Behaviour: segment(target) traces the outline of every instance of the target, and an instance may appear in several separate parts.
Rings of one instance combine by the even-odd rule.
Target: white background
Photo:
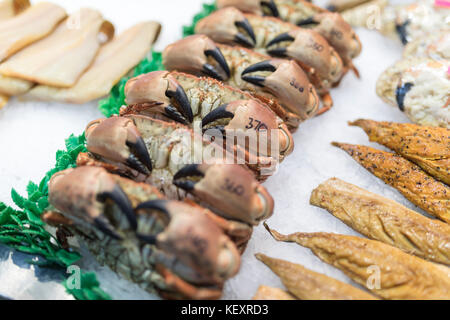
[[[323,210],[309,205],[309,197],[312,190],[327,179],[335,176],[379,194],[393,199],[412,208],[411,204],[396,191],[367,172],[342,151],[330,146],[331,141],[357,143],[371,145],[361,129],[346,126],[347,121],[363,118],[404,122],[409,121],[399,110],[383,103],[375,94],[376,79],[383,70],[401,57],[401,47],[398,42],[385,38],[373,31],[357,30],[363,44],[363,54],[354,61],[361,74],[360,80],[350,73],[342,81],[340,87],[331,92],[336,106],[323,116],[305,122],[294,135],[296,146],[293,154],[282,163],[278,172],[264,184],[275,198],[275,212],[268,225],[283,233],[299,231],[323,231],[350,234],[357,234]],[[96,101],[83,105],[67,105],[56,103],[23,102],[13,99],[4,109],[0,110],[0,200],[11,205],[10,190],[12,186],[23,195],[29,179],[38,183],[54,162],[56,150],[64,148],[64,139],[72,133],[80,134],[90,120],[101,117]],[[106,18],[115,24],[117,33],[142,20],[159,20],[163,27],[156,49],[161,50],[167,45],[181,37],[181,25],[190,24],[192,18],[199,10],[204,0],[94,0],[55,0],[71,13],[83,5],[100,9]],[[276,276],[253,256],[258,252],[292,261],[347,282],[350,282],[341,272],[321,262],[306,249],[293,244],[276,243],[261,226],[256,229],[242,260],[242,265],[239,275],[227,282],[224,298],[250,299],[260,284],[283,287]],[[17,298],[69,298],[58,284],[52,286],[52,280],[37,284],[37,274],[32,267],[16,263],[7,250],[0,248],[0,294]],[[125,281],[119,281],[117,277],[105,268],[101,268],[88,257],[84,261],[84,267],[96,270],[104,288],[116,298],[150,298],[151,296]]]

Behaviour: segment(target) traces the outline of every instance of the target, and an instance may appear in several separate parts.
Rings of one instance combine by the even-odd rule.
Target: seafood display
[[[446,128],[450,128],[450,90],[450,80],[448,76],[448,71],[450,64],[450,60],[435,60],[428,58],[421,58],[411,57],[398,62],[381,74],[377,82],[376,89],[377,95],[390,105],[396,106],[408,116],[412,121],[421,125],[430,126],[438,126]]]
[[[352,286],[319,273],[309,270],[298,264],[291,263],[286,261],[269,257],[263,254],[256,254],[256,258],[261,261],[271,269],[274,273],[278,275],[289,292],[299,299],[304,300],[375,300],[376,298],[370,294]]]
[[[388,184],[395,188],[414,204],[428,213],[450,224],[450,187],[443,183],[426,174],[420,167],[398,155],[365,146],[340,143],[333,143],[333,145],[340,148],[349,154],[353,159],[370,172]]]
[[[349,123],[351,125],[361,127],[366,133],[371,141],[381,144],[394,151],[398,154],[420,166],[422,169],[435,178],[450,186],[450,130],[445,128],[429,127],[405,123],[379,122],[371,120],[360,119]]]
[[[439,263],[450,265],[450,225],[437,220],[428,218],[405,207],[391,200],[367,191],[356,186],[336,178],[331,178],[313,190],[310,200],[311,204],[325,209],[339,219],[355,230],[371,239],[377,240],[401,249],[406,252]]]
[[[63,226],[87,243],[90,250],[103,262],[129,280],[135,282],[149,292],[156,292],[166,298],[210,299],[219,298],[224,281],[235,274],[239,270],[240,257],[236,247],[214,222],[203,213],[204,209],[195,205],[166,199],[154,188],[146,184],[139,183],[107,173],[104,169],[92,167],[80,167],[55,174],[49,184],[49,199],[56,212],[48,212],[44,218],[47,222]]]
[[[258,53],[243,47],[220,44],[214,42],[205,35],[193,35],[178,41],[168,46],[163,52],[163,64],[169,70],[175,70],[212,77],[251,94],[269,105],[272,110],[282,119],[291,130],[295,130],[301,122],[315,115],[320,103],[315,89],[302,69],[295,62],[283,59],[272,58],[267,55]]]
[[[417,300],[431,299],[435,300],[450,299],[450,269],[424,260],[404,252],[396,248],[378,241],[365,239],[359,237],[327,233],[295,233],[288,235],[283,235],[274,230],[267,228],[271,235],[278,241],[293,242],[310,249],[313,253],[323,261],[341,270],[349,277],[375,294],[385,299],[404,299]],[[380,281],[374,284],[370,282],[371,272],[367,272],[371,266],[377,268]]]
[[[413,57],[426,58],[430,58],[436,60],[450,60],[450,32],[447,30],[440,30],[440,31],[425,35],[407,43],[404,48],[403,53],[403,58]]]

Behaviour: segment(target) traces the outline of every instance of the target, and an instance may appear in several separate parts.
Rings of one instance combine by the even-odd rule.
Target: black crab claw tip
[[[215,67],[209,64],[204,64],[203,67],[203,72],[210,77],[217,79],[217,80],[224,81],[224,79],[223,78],[215,68]]]
[[[396,24],[396,31],[398,34],[403,45],[406,45],[408,42],[407,36],[407,32],[406,28],[410,22],[409,19],[402,24]]]
[[[401,111],[404,111],[404,100],[406,95],[413,86],[413,83],[407,82],[400,86],[400,84],[397,88],[395,93],[396,97],[396,101],[398,106]]]
[[[220,119],[227,118],[233,118],[234,114],[231,112],[226,110],[228,104],[224,104],[213,110],[205,116],[202,120],[202,127],[203,127],[212,122]]]
[[[154,235],[146,235],[138,233],[136,233],[137,238],[141,241],[148,244],[152,245],[156,245],[157,243],[157,237]]]
[[[147,174],[152,171],[152,164],[151,159],[144,141],[142,137],[138,137],[135,143],[127,141],[126,144],[130,149],[131,155],[128,160],[133,167],[142,173]]]
[[[269,60],[265,60],[267,61],[262,61],[258,63],[251,65],[245,69],[242,73],[242,75],[246,75],[244,74],[260,71],[267,71],[274,72],[276,71],[276,67],[274,65],[273,66]]]
[[[297,25],[297,26],[301,26],[313,24],[318,24],[314,19],[313,17],[309,17],[311,18],[307,18],[298,22]]]
[[[241,33],[237,33],[236,37],[241,36],[247,44],[248,45],[252,47],[256,44],[256,37],[254,31],[252,27],[247,19],[242,19],[244,20],[235,22],[235,25],[239,28],[241,28],[246,32],[253,42],[254,43],[249,42],[245,36]]]
[[[170,106],[165,107],[165,116],[166,116],[175,121],[186,125],[188,124],[186,120],[180,112],[173,106],[169,105]]]
[[[217,48],[211,50],[207,50],[204,52],[206,56],[210,56],[214,58],[229,78],[231,74],[229,67],[229,66],[225,58],[219,48],[215,47]]]
[[[107,235],[116,240],[122,240],[122,238],[118,233],[113,230],[112,226],[108,223],[99,218],[95,218],[94,221],[95,226],[102,232]]]
[[[268,48],[273,45],[281,42],[288,41],[293,41],[296,39],[287,33],[281,33],[269,42],[266,46],[266,48]]]
[[[242,80],[243,80],[259,87],[264,87],[265,77],[256,75],[252,76],[247,76],[243,75],[242,77],[241,75]]]
[[[191,164],[187,165],[182,168],[175,174],[173,179],[176,180],[187,177],[192,176],[204,177],[204,173],[199,170],[197,164]]]
[[[176,187],[180,188],[188,192],[191,192],[193,189],[194,191],[195,185],[196,183],[192,181],[189,180],[183,181],[174,180],[173,183]]]
[[[234,40],[239,44],[243,46],[253,48],[254,46],[254,44],[249,41],[242,33],[238,33],[237,35],[236,33]]]
[[[137,225],[137,221],[135,213],[131,204],[127,196],[119,185],[116,185],[112,191],[103,192],[98,195],[98,200],[104,202],[109,199],[113,201],[120,209],[125,215],[132,229],[136,231]]]
[[[156,210],[161,212],[170,217],[170,214],[167,208],[167,204],[168,200],[163,199],[159,199],[157,200],[153,200],[144,202],[140,204],[136,207],[136,210],[147,209]]]
[[[182,87],[178,85],[175,91],[167,90],[166,92],[166,96],[170,98],[173,98],[179,105],[181,109],[181,112],[189,122],[193,123],[193,114],[191,106],[188,98],[185,92]]]
[[[333,5],[329,5],[325,7],[328,11],[335,12],[337,11],[337,7]]]
[[[269,0],[271,1],[263,1],[262,0],[261,5],[269,9],[271,13],[271,16],[278,17],[279,17],[279,12],[277,7],[273,0]]]

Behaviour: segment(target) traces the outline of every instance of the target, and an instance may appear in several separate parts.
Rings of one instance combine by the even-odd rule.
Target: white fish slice
[[[62,7],[50,3],[42,2],[30,7],[21,14],[0,23],[0,61],[4,60],[13,54],[17,52],[26,46],[48,35],[62,19],[66,18],[66,12]]]
[[[18,78],[42,84],[59,87],[69,87],[73,86],[82,74],[92,63],[101,45],[113,38],[114,34],[114,28],[112,24],[104,19],[99,11],[86,8],[82,8],[62,22],[50,35],[28,46],[11,57],[0,66],[0,75]]]
[[[74,103],[84,103],[101,97],[107,95],[115,84],[145,57],[150,50],[152,45],[156,40],[160,32],[161,26],[158,22],[143,22],[132,27],[102,47],[99,52],[94,62],[73,87],[69,88],[59,88],[41,85],[35,87],[27,93],[24,97],[28,99],[34,99],[48,101],[54,101]]]

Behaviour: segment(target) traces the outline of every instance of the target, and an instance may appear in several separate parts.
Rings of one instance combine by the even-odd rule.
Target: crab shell
[[[125,87],[126,101],[130,108],[122,110],[121,114],[143,114],[149,116],[155,115],[165,120],[173,120],[167,117],[168,106],[177,105],[178,101],[174,101],[167,93],[169,87],[172,92],[182,92],[184,103],[193,115],[193,120],[202,120],[202,129],[207,129],[209,124],[217,123],[224,126],[225,135],[236,133],[237,135],[249,133],[256,139],[255,144],[259,145],[266,136],[261,133],[267,133],[268,151],[257,149],[251,144],[246,150],[254,156],[275,157],[281,161],[292,152],[294,146],[293,139],[288,129],[281,119],[266,105],[241,91],[223,84],[216,80],[209,78],[200,78],[179,72],[155,71],[129,80]],[[273,155],[271,146],[275,143],[277,152]],[[191,128],[196,123],[191,121]],[[189,122],[188,118],[182,121]]]
[[[273,212],[273,200],[265,188],[257,182],[251,172],[244,167],[236,164],[226,164],[220,159],[209,159],[207,163],[195,165],[191,163],[200,157],[202,161],[202,154],[194,154],[202,149],[195,143],[204,143],[202,139],[197,139],[188,128],[143,116],[132,115],[125,117],[115,117],[97,120],[89,124],[86,130],[87,149],[102,160],[115,167],[114,171],[119,172],[139,181],[148,181],[164,190],[165,195],[175,200],[186,197],[184,190],[190,193],[200,202],[226,218],[232,219],[255,225],[271,216]],[[181,144],[181,135],[184,131],[193,140],[194,149],[186,148]],[[138,170],[143,164],[139,160],[140,166],[129,166],[136,162],[129,161],[138,158],[150,159],[151,165],[146,166],[147,170]],[[137,140],[143,143],[136,144]]]
[[[326,39],[317,32],[313,30],[300,28],[292,24],[270,17],[263,17],[251,14],[245,14],[233,7],[228,7],[217,11],[199,21],[194,31],[198,34],[204,34],[210,37],[214,41],[227,44],[236,44],[240,41],[248,42],[248,46],[259,52],[279,56],[288,57],[294,59],[306,70],[311,74],[313,83],[320,92],[329,88],[340,80],[344,71],[342,61],[338,53],[328,43]],[[242,30],[244,25],[247,37]]]
[[[194,206],[175,201],[161,200],[162,195],[149,186],[109,174],[103,168],[89,167],[82,167],[59,172],[52,177],[49,184],[49,202],[68,219],[74,222],[68,227],[85,240],[95,253],[103,253],[107,264],[127,278],[150,288],[154,286],[163,291],[171,291],[170,283],[165,283],[161,276],[144,277],[143,274],[153,272],[156,266],[168,269],[185,282],[187,286],[215,286],[219,289],[225,280],[236,274],[239,268],[240,260],[236,247],[211,220]],[[143,247],[150,245],[150,255],[145,256]],[[120,255],[128,255],[128,259],[116,258]],[[135,215],[131,220],[128,210]],[[136,226],[129,222],[135,219]],[[105,232],[105,228],[109,228],[111,233]],[[134,193],[129,195],[126,191]],[[156,283],[151,282],[156,279]]]
[[[222,80],[235,87],[248,92],[258,98],[273,100],[278,106],[271,109],[289,125],[297,118],[302,121],[312,117],[318,109],[319,101],[316,91],[305,73],[294,61],[282,59],[274,59],[269,56],[257,53],[246,48],[217,44],[205,35],[192,35],[170,45],[163,51],[163,63],[168,70],[175,70],[188,72],[194,74],[205,74],[205,70],[213,69],[217,79]],[[247,69],[258,73],[254,85],[251,81],[252,75],[242,76]],[[209,52],[217,52],[219,58],[214,60]],[[226,64],[225,68],[221,65]],[[280,108],[284,109],[279,112]]]
[[[218,8],[231,7],[235,7],[243,12],[250,13],[262,16],[264,15],[273,16],[296,25],[310,27],[320,33],[339,54],[346,64],[350,64],[352,59],[358,56],[361,51],[361,43],[358,37],[350,25],[337,13],[330,12],[309,2],[301,0],[274,0],[270,1],[252,0],[245,0],[241,1],[233,0],[217,0]]]
[[[394,106],[398,106],[413,122],[427,126],[437,126],[450,128],[450,76],[449,72],[450,68],[450,62],[446,60],[434,60],[427,58],[420,58],[412,57],[398,62],[384,72],[379,78],[377,82],[376,92],[386,102]]]

